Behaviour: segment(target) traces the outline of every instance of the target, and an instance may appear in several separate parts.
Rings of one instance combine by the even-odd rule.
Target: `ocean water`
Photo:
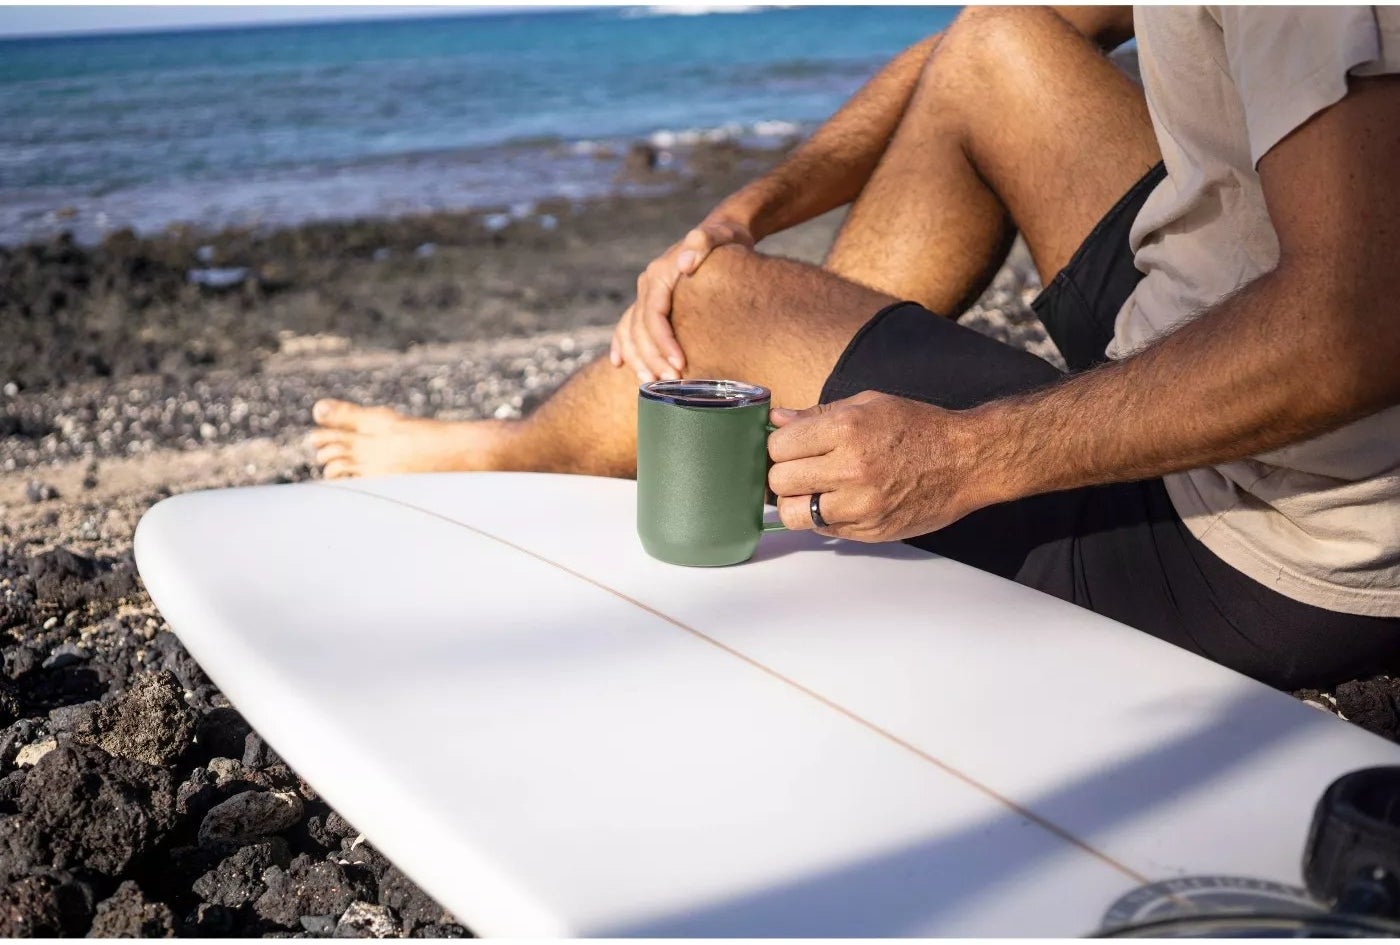
[[[816,7],[743,10],[694,15],[644,8],[587,9],[175,32],[0,41],[0,243],[14,243],[68,229],[87,241],[125,225],[147,232],[181,221],[205,226],[286,224],[312,219],[528,203],[549,196],[584,198],[612,189],[617,161],[598,158],[645,138],[664,149],[700,136],[774,142],[819,123],[897,51],[949,23],[954,7]]]

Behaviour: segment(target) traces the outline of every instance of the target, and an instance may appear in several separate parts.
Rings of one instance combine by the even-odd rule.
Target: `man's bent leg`
[[[955,318],[982,292],[1003,258],[1013,226],[1024,235],[1045,284],[1060,270],[1102,217],[1160,157],[1142,89],[1107,60],[1097,47],[1052,11],[1042,8],[970,8],[961,13],[929,58],[921,82],[877,170],[853,206],[826,264],[832,272]]]
[[[450,423],[402,417],[382,408],[365,408],[336,401],[319,402],[315,419],[324,426],[312,436],[328,478],[433,469],[549,471],[627,477],[635,474],[637,384],[635,375],[600,358],[579,371],[525,420]],[[673,324],[690,360],[688,376],[733,378],[771,388],[775,406],[804,407],[816,402],[825,378],[862,323],[895,299],[802,263],[761,255],[735,246],[717,249],[695,276],[682,280],[675,297]]]

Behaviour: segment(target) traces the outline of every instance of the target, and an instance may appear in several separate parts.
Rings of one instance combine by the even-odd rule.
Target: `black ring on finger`
[[[809,508],[811,519],[815,528],[823,529],[829,527],[829,525],[822,516],[820,508],[821,493],[814,493],[811,498]]]

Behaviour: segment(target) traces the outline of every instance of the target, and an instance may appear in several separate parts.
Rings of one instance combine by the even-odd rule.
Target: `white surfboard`
[[[181,495],[154,506],[135,536],[138,567],[157,605],[203,668],[276,750],[380,849],[480,935],[1077,935],[1090,932],[1153,882],[1187,890],[1216,877],[1248,877],[1261,892],[1300,884],[1301,853],[1315,800],[1335,777],[1362,766],[1400,763],[1400,748],[1205,660],[1043,594],[902,545],[868,546],[803,533],[766,536],[752,562],[725,569],[679,569],[647,558],[634,535],[635,484],[623,481],[529,474],[456,474],[237,489]]]

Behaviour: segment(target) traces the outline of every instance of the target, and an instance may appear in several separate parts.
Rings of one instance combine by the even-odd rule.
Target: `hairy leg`
[[[450,424],[401,417],[383,408],[365,408],[337,401],[318,402],[316,420],[324,426],[312,436],[328,478],[433,469],[484,469],[564,472],[628,477],[635,474],[637,381],[630,370],[614,368],[604,356],[575,374],[528,418],[514,422],[491,421]],[[716,250],[696,275],[680,281],[672,315],[678,339],[690,356],[688,376],[735,378],[770,388],[775,406],[806,407],[817,401],[823,381],[856,331],[872,314],[895,299],[805,264],[729,246]]]
[[[825,265],[829,271],[904,299],[912,299],[941,314],[956,317],[981,294],[1004,257],[1015,228],[1024,235],[1043,281],[1049,283],[1101,218],[1160,157],[1142,89],[1118,69],[1093,44],[1051,10],[1043,8],[969,8],[947,30],[927,62],[920,83],[881,162],[851,210]]]
[[[718,251],[677,289],[673,314],[677,335],[690,360],[689,375],[730,377],[769,386],[780,406],[807,406],[816,401],[821,383],[856,330],[892,297],[911,299],[954,316],[980,292],[1004,254],[1013,223],[1025,236],[1043,278],[1053,277],[1112,204],[1159,158],[1141,92],[1076,31],[1049,10],[965,10],[937,47],[883,161],[852,210],[824,270],[731,248]],[[602,360],[581,370],[525,421],[447,424],[334,401],[318,403],[313,444],[328,477],[445,469],[545,470],[625,476],[635,472],[635,376]]]

